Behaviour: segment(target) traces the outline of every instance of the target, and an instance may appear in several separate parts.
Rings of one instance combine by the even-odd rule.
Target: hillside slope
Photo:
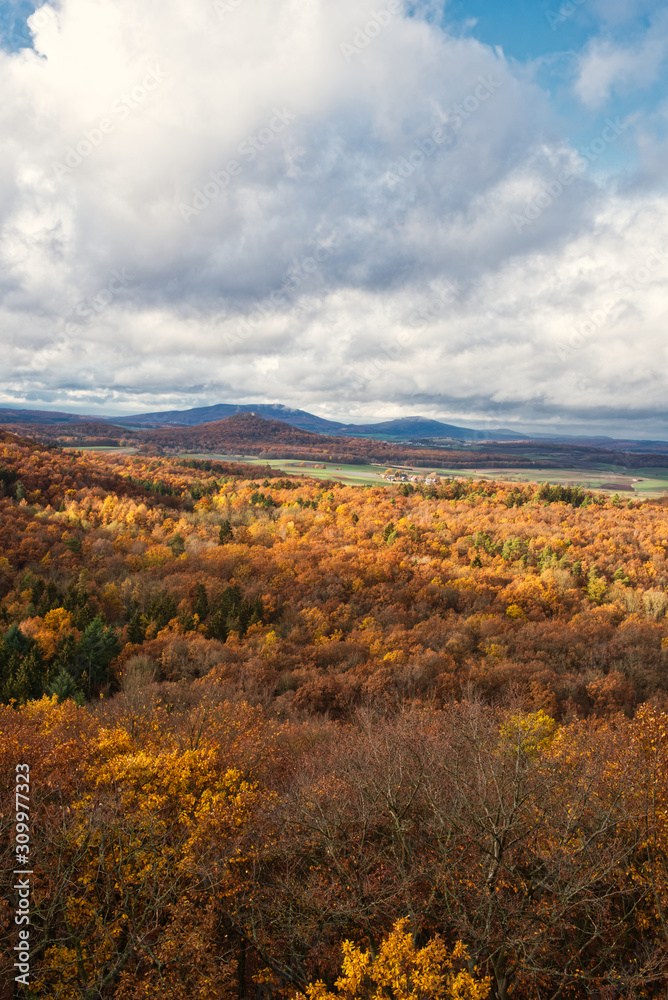
[[[419,447],[397,443],[393,444],[365,438],[351,438],[310,433],[288,425],[279,420],[267,420],[255,414],[245,413],[228,417],[222,420],[192,428],[174,428],[145,431],[137,436],[149,448],[156,448],[168,453],[189,452],[210,452],[222,454],[245,454],[268,458],[276,457],[314,459],[323,461],[352,463],[411,464],[423,467],[436,466],[460,467],[476,461],[499,467],[508,462],[507,456]],[[518,459],[515,463],[528,468],[532,463],[527,459]]]
[[[30,938],[38,997],[182,1000],[247,996],[292,1000],[299,984],[337,975],[343,941],[378,939],[409,911],[445,942],[462,939],[478,969],[495,974],[498,953],[510,954],[514,987],[495,996],[580,1000],[666,996],[668,980],[664,926],[668,788],[668,501],[623,503],[574,488],[467,481],[363,488],[213,461],[88,452],[84,455],[43,447],[0,431],[0,749],[5,767],[0,802],[5,829],[0,891],[6,917],[16,896],[17,835],[28,826],[33,857]],[[0,921],[0,977],[12,983],[17,925]],[[422,1000],[488,996],[488,987],[464,992],[457,972],[457,994],[436,984]],[[268,960],[296,985],[263,992]],[[379,953],[413,962],[409,932],[403,945]],[[30,793],[29,825],[15,808]],[[564,973],[576,948],[578,963],[569,982]],[[320,984],[310,996],[335,1000]],[[528,940],[541,963],[526,962]],[[111,963],[123,976],[109,983]],[[339,996],[373,997],[366,989]]]
[[[420,416],[416,416],[375,423],[356,425],[345,425],[336,431],[336,435],[357,436],[365,436],[383,439],[409,440],[437,438],[464,441],[502,441],[526,440],[529,436],[506,430],[477,430],[445,423]]]
[[[123,418],[123,424],[135,428],[192,427],[219,421],[233,415],[245,413],[254,413],[268,419],[279,420],[287,424],[304,430],[322,433],[335,433],[343,426],[341,423],[324,419],[305,411],[280,404],[240,404],[225,403],[183,410],[159,411],[143,414],[136,414]]]
[[[67,447],[98,446],[114,447],[134,444],[135,432],[108,422],[82,421],[42,424],[30,423],[22,424],[18,423],[9,425],[14,432],[25,437],[29,437],[43,443],[52,443]]]

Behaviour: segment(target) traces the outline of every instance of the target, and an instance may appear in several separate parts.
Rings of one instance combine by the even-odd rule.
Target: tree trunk
[[[245,994],[246,968],[246,941],[242,938],[240,941],[239,946],[237,964],[238,992],[239,1000],[244,1000]]]

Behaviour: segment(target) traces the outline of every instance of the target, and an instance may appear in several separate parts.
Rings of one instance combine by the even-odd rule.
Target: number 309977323
[[[18,865],[28,865],[30,850],[29,824],[30,798],[30,776],[28,764],[17,764],[16,769],[16,808],[15,831],[15,848]]]

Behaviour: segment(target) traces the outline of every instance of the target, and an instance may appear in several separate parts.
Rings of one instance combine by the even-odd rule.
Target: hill
[[[64,412],[34,410],[18,408],[0,407],[0,424],[35,424],[42,425],[68,423],[79,423],[89,419],[80,415]]]
[[[36,434],[35,428],[57,425],[55,438],[39,433],[40,440],[65,440],[66,430],[60,425],[77,424],[80,443],[99,443],[93,440],[86,442],[86,432],[81,425],[110,424],[116,429],[110,433],[96,429],[92,437],[125,437],[128,430],[148,431],[152,429],[199,427],[208,423],[216,423],[233,415],[254,414],[268,420],[277,420],[293,428],[333,437],[361,438],[439,448],[452,448],[453,442],[489,447],[492,458],[495,444],[510,444],[530,447],[535,455],[537,447],[544,453],[553,446],[563,453],[563,448],[591,449],[599,452],[636,453],[635,465],[642,464],[640,457],[668,454],[668,442],[659,440],[639,440],[540,432],[522,433],[506,429],[479,430],[418,416],[358,424],[329,420],[303,410],[279,404],[246,404],[222,403],[209,406],[178,410],[156,411],[125,416],[95,417],[63,412],[35,410],[0,406],[0,426],[14,427],[21,433]],[[608,456],[597,460],[618,463],[618,456]]]
[[[140,428],[179,427],[189,427],[219,421],[227,417],[244,413],[255,413],[267,419],[279,420],[287,424],[304,430],[322,433],[334,433],[344,426],[341,423],[324,419],[300,409],[295,409],[279,404],[218,404],[210,406],[183,410],[159,411],[122,417],[123,426]]]
[[[5,764],[0,803],[5,826],[0,877],[5,916],[16,903],[16,857],[36,862],[20,876],[32,879],[30,945],[16,946],[16,925],[0,921],[0,976],[11,983],[17,958],[34,959],[34,997],[95,997],[113,1000],[261,997],[292,1000],[304,983],[319,983],[307,995],[332,1000],[320,977],[336,977],[344,940],[377,941],[405,977],[414,975],[413,940],[383,945],[396,922],[416,913],[425,932],[470,949],[457,951],[456,994],[435,974],[422,1000],[490,996],[489,986],[463,991],[460,966],[494,978],[495,997],[632,998],[665,996],[668,989],[665,930],[668,781],[668,502],[605,498],[576,487],[477,481],[361,488],[206,460],[61,451],[0,431],[0,753]],[[239,435],[286,433],[239,414],[230,420]],[[568,978],[568,959],[576,949],[578,964]],[[366,989],[345,994],[369,1000]],[[526,962],[528,940],[537,959]],[[412,1000],[402,987],[394,1000]]]
[[[145,442],[162,446],[169,449],[241,452],[252,447],[255,453],[264,446],[274,445],[310,448],[322,448],[327,444],[331,444],[331,438],[300,429],[275,419],[266,419],[252,412],[233,414],[222,419],[194,426],[162,428],[138,433],[139,437]]]
[[[390,443],[366,438],[335,437],[308,432],[276,420],[268,420],[253,413],[242,413],[214,422],[191,428],[166,428],[139,433],[138,437],[147,449],[159,449],[162,453],[205,452],[252,455],[267,459],[280,457],[350,463],[411,464],[422,467],[439,466],[447,460],[448,467],[461,467],[475,461],[484,461],[492,467],[499,467],[508,461],[508,456],[438,449]],[[516,457],[514,464],[530,468],[531,460]]]
[[[417,416],[370,424],[343,426],[336,431],[337,435],[374,437],[385,440],[391,439],[409,441],[409,440],[437,438],[466,441],[499,441],[526,440],[529,435],[503,430],[482,431],[448,424],[422,417]]]
[[[432,486],[407,484],[366,489],[209,460],[62,452],[0,431],[3,453],[0,476],[0,700],[48,690],[61,668],[89,695],[74,648],[95,615],[115,630],[126,660],[140,651],[156,660],[169,681],[192,675],[201,653],[230,697],[241,689],[231,662],[243,658],[252,699],[287,709],[295,697],[300,710],[345,715],[352,704],[391,695],[400,677],[408,700],[460,698],[471,683],[490,701],[513,684],[535,703],[566,719],[576,703],[583,714],[600,714],[668,695],[665,683],[668,567],[665,550],[667,502],[609,499],[576,487],[447,480]],[[241,435],[286,433],[253,415],[237,415],[224,421]],[[28,645],[3,650],[2,638],[13,624],[22,624],[38,647],[31,661]],[[112,682],[125,660],[110,663],[107,673],[100,669],[98,688]],[[299,671],[293,688],[277,684],[285,670]],[[259,659],[252,652],[273,627],[277,630]],[[255,614],[266,630],[248,632]],[[318,436],[292,429],[298,442]],[[200,582],[208,589],[207,604],[197,595]],[[235,632],[224,656],[219,645]],[[191,616],[208,625],[205,634]],[[193,429],[154,433],[193,433]]]
[[[236,414],[253,413],[267,419],[279,420],[291,426],[304,430],[331,435],[407,441],[417,438],[445,438],[464,441],[478,441],[491,440],[498,441],[527,439],[527,435],[505,430],[482,431],[449,424],[419,416],[365,424],[347,424],[322,418],[303,410],[290,408],[281,404],[217,404],[206,407],[131,415],[123,418],[122,425],[135,428],[188,427],[217,421]]]
[[[73,421],[69,422],[41,424],[33,423],[18,423],[9,425],[15,432],[43,443],[50,443],[68,447],[90,446],[109,447],[116,447],[135,444],[135,432],[103,421]]]

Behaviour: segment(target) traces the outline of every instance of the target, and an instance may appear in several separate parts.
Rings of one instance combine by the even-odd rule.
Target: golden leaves
[[[548,748],[556,734],[557,722],[541,709],[533,713],[518,713],[513,715],[502,726],[500,732],[502,743],[510,749],[517,750],[529,755],[536,755]]]
[[[408,930],[409,920],[404,918],[395,923],[393,929],[384,939],[375,958],[350,941],[344,941],[342,946],[343,958],[342,974],[336,982],[337,994],[330,993],[322,982],[311,983],[306,992],[308,1000],[483,1000],[489,995],[490,983],[489,978],[475,978],[467,969],[457,968],[469,958],[465,946],[459,941],[450,952],[440,937],[436,937],[423,947],[417,949]]]

